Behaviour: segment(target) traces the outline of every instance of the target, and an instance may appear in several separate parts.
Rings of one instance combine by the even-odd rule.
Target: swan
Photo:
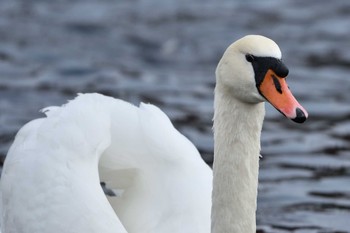
[[[51,107],[44,109],[46,117],[31,121],[21,128],[8,152],[2,172],[1,187],[1,233],[133,233],[212,233],[235,232],[252,233],[256,231],[255,214],[256,210],[261,129],[265,112],[264,102],[268,101],[286,117],[298,123],[304,122],[308,115],[306,111],[291,94],[286,82],[288,70],[281,59],[281,52],[277,44],[269,38],[257,35],[249,35],[238,40],[228,47],[217,67],[214,107],[214,159],[213,170],[203,162],[198,151],[190,141],[175,129],[167,116],[157,106],[142,103],[138,107],[121,100],[95,93],[81,94],[61,107]],[[99,182],[103,181],[114,194],[106,197]]]

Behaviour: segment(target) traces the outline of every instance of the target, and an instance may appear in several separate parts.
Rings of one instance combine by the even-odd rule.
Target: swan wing
[[[101,155],[110,144],[110,114],[106,110],[111,99],[95,94],[82,95],[62,107],[51,107],[45,110],[47,117],[32,121],[25,125],[18,133],[7,155],[2,173],[1,187],[2,195],[2,232],[42,233],[46,232],[55,233],[98,233],[102,232],[109,233],[127,233],[111,207],[100,186],[98,172],[98,160]]]
[[[102,232],[157,233],[177,233],[210,232],[210,220],[212,173],[210,168],[204,163],[194,145],[174,128],[169,119],[161,110],[151,104],[142,104],[138,107],[117,99],[97,94],[83,94],[61,107],[50,107],[43,110],[48,117],[35,120],[24,126],[19,132],[6,158],[1,185],[3,212],[2,225],[21,227],[20,232],[44,232],[48,226],[57,226],[56,232]],[[84,164],[79,156],[95,156],[100,168],[90,167],[83,177],[70,167]],[[109,190],[108,203],[99,184],[102,180]],[[32,219],[45,216],[46,221],[39,224]],[[82,216],[79,221],[72,222],[67,216]],[[70,224],[61,224],[71,221],[69,231],[65,228]],[[111,214],[112,207],[116,214]],[[8,228],[1,228],[6,233]],[[94,231],[93,228],[105,229]],[[70,182],[76,182],[72,186]],[[83,231],[84,227],[89,229]]]
[[[159,108],[151,104],[141,103],[139,107],[131,106],[123,102],[115,102],[114,110],[112,110],[112,124],[111,128],[112,140],[111,145],[101,157],[99,168],[101,181],[105,182],[108,188],[114,191],[114,195],[110,195],[108,199],[126,228],[128,232],[177,233],[210,232],[210,221],[212,178],[212,172],[202,159],[197,149],[188,139],[175,129],[170,120]]]

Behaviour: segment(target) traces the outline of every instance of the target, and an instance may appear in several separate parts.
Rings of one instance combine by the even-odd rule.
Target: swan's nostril
[[[296,116],[293,120],[292,118],[293,121],[298,123],[302,123],[306,120],[306,116],[304,112],[299,108],[296,108]]]

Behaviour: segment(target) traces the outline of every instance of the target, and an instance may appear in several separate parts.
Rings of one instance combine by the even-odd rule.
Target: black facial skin
[[[285,64],[283,63],[281,59],[279,59],[271,57],[259,57],[249,54],[246,55],[246,60],[252,64],[254,70],[255,76],[256,85],[257,89],[262,96],[264,96],[260,91],[260,86],[263,81],[268,70],[271,69],[280,78],[284,78],[288,75],[289,71]],[[305,113],[299,108],[297,108],[296,111],[296,117],[292,120],[295,122],[299,123],[303,123],[306,119]],[[282,91],[280,82],[278,78],[274,75],[272,75],[272,78],[277,92],[281,94],[282,94]],[[285,114],[278,109],[276,110],[280,111],[283,115]]]
[[[259,89],[260,85],[264,79],[264,78],[266,74],[269,69],[273,70],[278,77],[284,78],[288,75],[289,71],[285,64],[279,59],[271,57],[259,57],[249,54],[246,55],[246,60],[252,64],[255,73],[255,77],[256,85],[259,91]],[[280,86],[277,77],[275,77],[274,80],[276,88]],[[277,80],[278,84],[276,86],[276,82]],[[276,91],[280,92],[279,90]]]

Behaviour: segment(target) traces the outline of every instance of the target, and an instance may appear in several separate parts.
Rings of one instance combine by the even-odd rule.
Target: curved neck
[[[264,115],[265,114],[264,103],[253,104],[241,102],[233,97],[229,90],[223,87],[218,84],[215,89],[214,139],[214,151],[212,208],[212,233],[233,232],[237,232],[252,233],[256,231],[256,222],[255,217],[257,197],[258,175],[260,147],[260,137]]]

